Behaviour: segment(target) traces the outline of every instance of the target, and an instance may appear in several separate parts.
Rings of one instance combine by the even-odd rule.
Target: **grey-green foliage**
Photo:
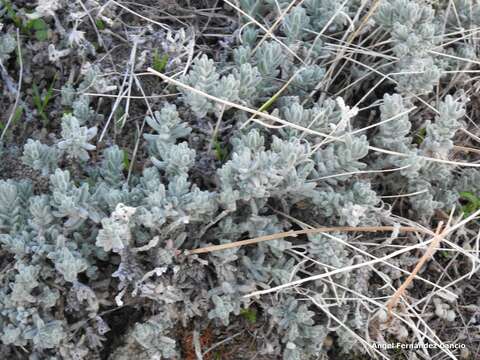
[[[380,119],[382,122],[378,127],[378,131],[373,138],[373,143],[380,148],[407,155],[407,157],[401,157],[394,155],[378,157],[377,162],[377,166],[383,169],[391,167],[403,168],[399,172],[408,178],[416,178],[420,169],[425,163],[418,156],[418,152],[412,144],[412,138],[410,134],[412,126],[407,109],[406,102],[400,94],[385,94],[383,98],[383,103],[380,107]]]
[[[400,153],[408,155],[407,157],[401,157],[394,155],[379,158],[377,165],[383,168],[390,166],[402,167],[400,174],[406,178],[406,186],[401,182],[391,182],[393,191],[401,191],[402,187],[415,195],[411,197],[410,202],[414,210],[426,217],[431,216],[436,209],[453,206],[458,199],[458,195],[453,186],[452,180],[451,167],[424,159],[423,157],[430,157],[446,159],[453,147],[452,139],[461,125],[460,121],[464,114],[467,99],[461,96],[454,97],[448,94],[444,100],[438,103],[437,114],[434,121],[429,120],[424,123],[426,134],[419,148],[415,148],[410,135],[411,127],[411,122],[408,114],[405,114],[406,107],[400,94],[384,95],[384,104],[380,107],[382,120],[395,118],[397,121],[389,121],[380,125],[378,133],[374,136],[374,141],[377,146]]]
[[[378,126],[378,132],[375,136],[374,141],[377,146],[398,152],[404,153],[408,152],[411,142],[411,138],[408,136],[411,129],[411,125],[407,111],[407,108],[401,95],[397,94],[390,95],[386,94],[383,99],[383,103],[380,107],[380,119],[383,123]]]
[[[118,204],[115,210],[109,218],[104,218],[102,221],[102,229],[100,230],[96,240],[96,245],[103,248],[106,252],[110,251],[119,252],[123,249],[131,246],[132,236],[130,229],[130,221],[133,214],[135,213],[136,209],[132,207],[127,207],[122,204]]]
[[[379,221],[376,207],[379,203],[379,199],[375,191],[371,188],[371,184],[368,182],[357,180],[351,183],[348,187],[340,187],[336,189],[329,185],[325,185],[317,189],[311,199],[314,205],[314,213],[324,217],[330,217],[335,219],[339,224],[347,224],[351,226],[357,226],[362,223],[374,224]]]
[[[311,92],[318,84],[323,78],[325,73],[325,69],[319,65],[307,65],[303,67],[298,71],[294,74],[294,78],[292,82],[292,92],[299,95],[304,96]]]
[[[155,111],[154,116],[147,116],[145,119],[147,123],[157,134],[144,134],[144,138],[151,144],[155,145],[156,143],[165,144],[170,144],[175,143],[177,139],[187,136],[192,131],[182,121],[178,113],[175,105],[166,103],[160,111]]]
[[[320,178],[335,175],[339,175],[343,173],[350,173],[364,169],[367,165],[361,161],[369,152],[369,144],[365,135],[355,137],[353,136],[347,135],[342,142],[337,142],[327,146],[323,149],[315,152],[316,165],[315,176]],[[335,176],[329,180],[335,182],[339,179],[345,179],[349,177],[349,174],[342,176]]]
[[[42,253],[45,253],[52,258],[55,250],[47,245],[40,242],[37,246],[43,245],[40,252],[34,248],[28,249],[24,256],[35,256],[30,259],[34,264],[28,265],[19,259],[15,266],[15,272],[7,278],[11,289],[6,291],[2,290],[2,300],[0,304],[2,311],[2,331],[1,340],[6,344],[14,344],[18,346],[26,346],[30,341],[36,349],[45,349],[58,348],[67,337],[65,324],[61,321],[55,319],[51,310],[60,298],[60,292],[54,287],[50,287],[45,280],[53,277],[52,268],[41,263]],[[72,258],[72,263],[64,263],[60,262],[56,265],[64,275],[70,276],[70,281],[75,281],[77,271],[82,271],[82,267],[73,269],[72,265],[81,261],[81,257]],[[0,242],[5,243],[5,234]]]
[[[16,41],[14,37],[10,34],[8,33],[0,36],[0,63],[4,62],[9,59],[11,53],[15,50],[16,46]]]
[[[303,4],[306,10],[307,15],[311,18],[310,22],[312,25],[312,30],[319,32],[330,22],[330,30],[335,31],[344,27],[347,23],[346,13],[348,13],[348,9],[344,5],[342,8],[342,2],[327,0],[306,0]],[[339,11],[343,9],[343,12]]]
[[[157,157],[152,157],[151,159],[153,164],[160,169],[162,169],[169,176],[186,174],[195,161],[195,150],[189,148],[186,142],[181,143],[177,145],[172,145],[167,147],[159,145],[157,141]]]
[[[426,123],[426,136],[421,148],[428,154],[437,154],[442,157],[446,157],[448,153],[453,147],[452,139],[455,135],[456,131],[460,128],[461,124],[459,120],[464,116],[465,112],[464,105],[461,100],[453,98],[451,95],[447,95],[444,101],[440,102],[438,109],[438,113],[433,123],[429,122]]]
[[[241,34],[241,43],[242,43],[249,46],[250,47],[255,46],[259,31],[255,26],[246,26]],[[234,48],[233,53],[235,53],[235,49]]]
[[[51,317],[42,319],[39,312],[53,307],[59,296],[58,290],[52,290],[40,280],[40,266],[17,263],[16,270],[18,271],[10,285],[12,290],[7,293],[3,292],[1,305],[2,313],[12,315],[17,314],[12,318],[13,322],[9,324],[4,324],[2,337],[2,341],[7,344],[14,344],[18,346],[26,345],[27,341],[31,341],[36,348],[43,349],[56,348],[66,335],[61,321],[56,320]],[[33,296],[32,293],[35,289],[39,295]]]
[[[375,21],[391,35],[393,50],[398,59],[391,68],[392,78],[398,83],[397,90],[407,93],[430,93],[439,80],[447,76],[444,70],[463,68],[467,66],[470,59],[477,58],[469,41],[461,44],[453,44],[443,47],[438,46],[444,33],[454,31],[459,27],[467,29],[480,23],[478,4],[474,4],[470,1],[456,1],[452,3],[439,2],[434,8],[431,4],[417,2],[406,0],[383,0],[375,16]]]
[[[208,318],[211,319],[219,318],[225,326],[229,325],[230,314],[234,309],[231,299],[227,299],[226,301],[221,297],[217,295],[213,295],[211,298],[214,305],[214,307],[208,314]]]
[[[171,358],[178,354],[175,347],[176,343],[175,340],[166,336],[159,336],[158,334],[163,332],[168,329],[165,325],[165,319],[160,319],[159,323],[153,319],[145,323],[136,325],[132,333],[133,338],[146,350],[148,355],[153,357],[157,356],[161,356],[161,358]]]
[[[269,150],[264,145],[264,139],[255,129],[243,136],[234,139],[233,144],[232,158],[219,171],[222,190],[221,197],[234,206],[236,200],[248,201],[258,198],[281,197],[285,198],[294,197],[302,197],[301,193],[307,195],[313,189],[314,185],[305,183],[315,164],[309,157],[310,148],[307,143],[303,144],[298,140],[284,141],[274,136]]]
[[[348,20],[347,16],[354,11],[357,6],[354,1],[350,5],[351,9],[347,6],[341,6],[342,2],[331,0],[306,0],[299,6],[295,6],[287,15],[282,27],[285,33],[290,36],[294,34],[306,33],[305,29],[310,29],[316,32],[320,32],[329,22],[329,30],[334,32],[344,28],[348,24]],[[240,3],[241,8],[252,16],[259,20],[271,11],[279,11],[279,8],[284,10],[291,4],[287,1],[281,1],[269,0],[265,1],[251,0],[242,0]]]
[[[49,256],[55,263],[55,267],[58,272],[63,275],[65,281],[72,283],[76,282],[78,274],[86,270],[88,265],[79,253],[73,253],[65,246],[64,246],[58,250],[54,253]]]
[[[142,184],[140,190],[143,194],[143,202],[145,206],[139,214],[140,220],[145,226],[155,228],[156,224],[168,224],[181,226],[190,222],[201,222],[210,217],[216,210],[217,206],[215,193],[201,190],[196,185],[191,183],[185,175],[171,177],[167,187],[162,181],[158,171],[154,168],[149,168],[144,171],[143,176],[141,180]]]
[[[89,87],[93,85],[88,83],[89,81],[93,82],[94,78],[92,79],[88,77],[82,81],[76,89],[70,83],[62,87],[61,92],[61,104],[66,107],[72,109],[72,114],[78,121],[81,125],[85,125],[89,122],[93,120],[103,118],[95,112],[90,105],[91,105],[91,99],[89,96],[80,94],[83,91],[88,91]]]
[[[191,71],[182,78],[183,83],[209,95],[233,102],[239,101],[239,89],[240,81],[231,74],[220,76],[214,64],[213,60],[208,59],[206,55],[203,55],[194,61]],[[215,103],[205,97],[204,95],[188,90],[181,89],[183,93],[185,103],[189,105],[191,109],[198,117],[202,117],[212,112],[219,112],[223,106]]]
[[[465,109],[468,99],[461,94],[455,97],[448,95],[438,105],[438,112],[433,122],[429,121],[426,122],[426,135],[421,148],[423,154],[443,159],[448,158],[450,152],[454,146],[453,139],[458,131],[462,126],[462,119],[465,114]],[[424,181],[424,188],[429,189],[428,193],[421,197],[427,197],[427,200],[432,200],[424,205],[422,210],[427,214],[432,214],[433,209],[442,208],[452,208],[458,200],[459,196],[458,189],[455,188],[455,180],[452,174],[452,168],[444,164],[434,163],[428,163],[422,168],[421,175]]]
[[[295,300],[291,297],[287,297],[267,311],[271,315],[272,323],[276,326],[285,331],[285,336],[280,340],[286,344],[283,356],[283,360],[301,359],[304,353],[318,356],[321,352],[322,342],[326,335],[325,327],[319,326],[315,326],[315,322],[313,318],[315,314],[312,310],[308,310],[308,304],[302,304]]]
[[[56,316],[58,303],[65,300],[71,285],[73,298],[69,298],[67,309],[76,301],[88,301],[90,310],[95,302],[95,295],[87,286],[78,284],[78,274],[83,273],[93,275],[91,264],[86,258],[93,255],[92,235],[81,229],[82,223],[95,217],[96,212],[92,207],[91,198],[86,184],[78,188],[72,183],[68,172],[57,169],[51,177],[51,194],[33,195],[31,184],[24,182],[4,181],[0,182],[0,207],[2,231],[0,242],[3,250],[15,256],[16,262],[7,274],[2,275],[2,281],[8,285],[1,290],[0,310],[1,337],[2,343],[31,347],[38,356],[48,349],[53,349],[53,354],[67,352],[69,332],[69,327],[62,316]],[[73,227],[82,233],[72,232]],[[58,289],[62,289],[62,296]]]
[[[61,134],[62,138],[58,145],[59,149],[66,152],[68,157],[85,161],[89,159],[88,151],[94,150],[96,147],[89,142],[97,135],[97,128],[95,127],[89,128],[85,126],[81,126],[79,121],[75,116],[69,115],[65,115],[62,119],[62,129]]]
[[[467,29],[471,29],[477,26],[480,22],[480,5],[476,2],[471,1],[467,0],[454,0],[452,3],[452,7],[454,7],[456,11],[450,11],[447,18],[447,22],[451,27],[455,27],[461,24],[463,28]]]
[[[258,88],[261,81],[262,80],[259,72],[257,68],[248,63],[242,63],[237,70],[236,67],[232,72],[234,77],[238,82],[238,96],[240,101],[246,104],[250,104],[252,101],[258,94],[259,90]]]
[[[172,319],[168,311],[162,312],[160,314],[153,316],[146,321],[141,323],[136,323],[134,327],[127,333],[125,346],[121,346],[109,357],[121,360],[126,360],[131,359],[133,355],[134,357],[141,360],[158,359],[170,359],[178,357],[180,353],[177,347],[177,343],[174,339],[163,334],[171,330],[174,325],[174,319]]]
[[[456,182],[456,187],[458,191],[463,192],[467,191],[476,194],[476,196],[480,196],[480,172],[476,169],[463,169],[461,173]]]
[[[66,227],[78,227],[87,219],[99,222],[99,214],[91,208],[90,210],[90,201],[91,195],[89,191],[89,187],[87,183],[77,186],[72,181],[68,170],[64,171],[58,169],[50,177],[50,186],[52,199],[51,204],[53,209],[52,214],[56,217],[66,219],[65,224]]]
[[[336,101],[332,99],[328,98],[324,101],[320,103],[318,102],[309,107],[302,105],[298,97],[284,97],[280,103],[279,113],[281,118],[291,123],[316,132],[326,134],[334,131],[334,134],[342,134],[340,121],[341,117]],[[286,127],[279,130],[282,136],[287,138],[290,137],[297,138],[301,136],[311,141],[318,137],[319,135],[309,134],[299,129],[291,127]]]
[[[67,83],[69,84],[64,85],[61,90],[61,104],[64,106],[72,106],[75,100],[75,94],[76,96],[75,88],[71,85],[73,84]]]
[[[29,222],[32,227],[36,229],[47,229],[51,225],[54,220],[53,214],[51,213],[50,198],[48,195],[40,195],[31,198],[29,202],[29,206],[28,208],[31,215],[31,219],[29,219]]]
[[[154,129],[157,134],[143,134],[149,144],[149,148],[151,155],[151,160],[154,165],[165,172],[169,176],[186,175],[190,167],[193,166],[195,159],[195,150],[190,148],[186,142],[176,144],[177,139],[184,138],[191,133],[191,129],[182,122],[174,105],[166,104],[160,112],[155,112],[153,117],[147,116],[146,121],[150,127]]]
[[[90,121],[96,118],[96,114],[94,110],[90,107],[90,98],[86,96],[81,96],[72,103],[72,113],[74,117],[78,120],[81,125],[85,125]]]
[[[58,161],[60,156],[60,152],[54,147],[43,144],[39,141],[28,139],[27,143],[25,144],[22,159],[23,163],[38,171],[40,171],[44,176],[49,174],[58,167]]]
[[[123,172],[125,163],[125,152],[116,145],[108,148],[104,151],[104,157],[102,165],[100,172],[103,178],[107,184],[113,187],[121,187],[125,179]]]
[[[444,48],[437,46],[445,31],[457,31],[459,27],[469,29],[480,23],[480,11],[478,5],[466,0],[458,1],[451,5],[440,3],[434,7],[430,4],[406,0],[383,0],[366,27],[378,26],[389,35],[389,44],[396,59],[385,58],[374,66],[396,84],[398,91],[408,94],[414,93],[429,93],[442,78],[446,77],[445,70],[463,67],[468,64],[468,60],[476,57],[474,47],[470,40],[461,43],[453,42]],[[328,57],[329,51],[322,46],[322,39],[318,38],[317,33],[334,32],[352,27],[350,21],[357,16],[358,7],[363,6],[360,1],[350,1],[346,3],[330,0],[307,0],[302,3],[289,9],[284,18],[281,28],[287,44],[304,58],[313,55],[319,57]],[[267,45],[265,41],[255,54],[259,69],[264,76],[275,77],[279,75],[278,68],[282,51],[277,41]],[[270,12],[287,11],[288,2],[276,2],[242,1],[240,7],[259,20]],[[247,62],[251,56],[250,42],[244,41],[242,46],[233,52],[238,64]],[[291,55],[284,52],[285,65],[290,66]],[[361,71],[367,71],[367,66],[360,66]]]
[[[100,356],[111,315],[134,311],[140,315],[127,330],[123,343],[109,357],[113,359],[179,358],[179,343],[173,339],[178,326],[207,319],[217,326],[232,326],[244,309],[258,309],[258,320],[270,324],[266,333],[259,327],[259,351],[272,357],[297,360],[323,356],[322,343],[328,333],[335,333],[343,351],[361,352],[361,344],[333,320],[326,310],[358,334],[363,334],[371,312],[362,302],[349,300],[348,288],[363,296],[392,295],[370,285],[371,269],[362,268],[279,292],[277,296],[243,297],[253,291],[288,283],[310,275],[369,261],[346,245],[351,238],[344,234],[326,234],[295,238],[287,237],[200,255],[185,255],[184,250],[279,233],[307,226],[359,226],[391,224],[390,214],[398,212],[397,202],[381,198],[385,195],[415,193],[401,202],[401,211],[424,223],[438,209],[448,210],[458,203],[458,191],[478,192],[478,171],[453,172],[449,165],[436,163],[424,157],[447,159],[468,103],[464,95],[447,96],[434,105],[439,113],[433,116],[418,99],[418,93],[430,93],[444,69],[460,69],[458,58],[445,63],[437,52],[465,57],[475,55],[471,38],[440,50],[441,25],[454,35],[458,20],[473,29],[479,8],[465,1],[454,1],[460,19],[453,19],[441,5],[435,15],[430,5],[406,0],[385,1],[348,48],[346,57],[378,69],[397,81],[397,94],[383,94],[384,89],[392,90],[382,74],[354,69],[349,62],[337,62],[339,40],[348,35],[349,20],[368,11],[361,1],[308,0],[291,8],[274,33],[291,51],[268,37],[259,45],[262,33],[243,16],[239,43],[231,42],[218,57],[197,56],[181,82],[210,95],[257,110],[288,82],[287,89],[261,109],[287,122],[287,126],[256,117],[271,126],[267,130],[252,121],[243,128],[246,114],[180,86],[181,96],[160,104],[151,101],[144,132],[135,151],[135,166],[128,166],[129,143],[95,148],[96,131],[101,115],[92,110],[97,99],[84,94],[113,90],[99,65],[84,65],[79,85],[63,85],[60,103],[64,108],[60,138],[46,144],[30,139],[24,144],[22,163],[40,172],[41,178],[33,181],[0,180],[0,245],[8,266],[0,275],[0,340],[9,347],[24,347],[35,358],[93,358]],[[287,8],[292,1],[240,0],[239,5],[256,19],[262,21]],[[222,115],[217,135],[223,155],[215,160],[205,135]],[[350,54],[359,39],[371,52]],[[350,107],[374,85],[374,90],[355,109]],[[427,133],[421,144],[414,143],[415,134],[425,128]],[[383,97],[378,113],[368,113],[379,102],[378,93]],[[332,63],[343,64],[323,79]],[[357,83],[349,83],[351,77],[366,76]],[[400,155],[371,151],[377,147]],[[38,186],[37,180],[48,181],[50,187]],[[361,250],[383,252],[356,244]],[[451,82],[454,92],[460,82]],[[5,53],[15,50],[11,43]],[[106,143],[113,143],[106,132]]]
[[[309,27],[310,18],[307,15],[305,8],[299,6],[295,6],[284,19],[282,26],[283,30],[287,36],[288,42],[293,42],[297,40],[301,40],[301,36],[304,31],[304,29]]]
[[[265,41],[258,49],[253,57],[253,48],[246,45],[240,47],[234,50],[234,60],[240,67],[240,72],[234,69],[232,74],[240,81],[239,88],[239,100],[250,103],[260,96],[262,100],[267,98],[275,92],[282,85],[276,80],[280,74],[280,66],[282,63],[286,66],[291,65],[290,59],[287,58],[281,46],[277,42]],[[247,94],[245,98],[240,95]]]
[[[313,256],[323,264],[332,266],[336,268],[340,268],[349,265],[350,261],[348,257],[348,252],[345,245],[333,240],[325,235],[309,235],[308,253]],[[335,238],[340,238],[345,241],[346,237],[339,234],[335,234]],[[338,274],[337,278],[341,278],[345,277],[345,274]]]
[[[283,52],[281,46],[276,42],[264,42],[259,48],[255,55],[256,59],[256,63],[259,71],[263,77],[267,77],[274,78],[279,75],[279,69],[281,62],[282,64],[283,56],[282,58]]]
[[[437,29],[434,23],[434,11],[430,6],[407,0],[384,0],[381,4],[375,18],[378,23],[390,32],[393,40],[393,49],[395,53],[399,58],[398,63],[395,67],[395,73],[407,73],[395,75],[394,78],[398,83],[398,87],[401,91],[412,92],[430,92],[439,79],[441,74],[441,69],[437,61],[429,51],[436,45],[437,38],[436,33]]]
[[[8,231],[22,226],[22,199],[21,197],[22,185],[11,180],[3,181],[3,179],[0,183],[0,228],[7,233]]]

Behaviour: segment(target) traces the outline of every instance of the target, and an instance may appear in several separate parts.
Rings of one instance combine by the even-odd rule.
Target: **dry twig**
[[[187,254],[198,254],[224,250],[247,245],[255,244],[261,242],[289,237],[296,237],[299,235],[303,235],[333,232],[387,232],[391,231],[408,232],[431,233],[429,231],[415,227],[404,227],[396,228],[393,226],[371,226],[367,227],[322,227],[318,228],[284,232],[262,236],[250,239],[238,241],[230,243],[205,247],[187,251]]]
[[[390,299],[387,304],[387,314],[388,312],[387,322],[390,322],[392,319],[392,311],[393,307],[397,304],[400,298],[411,283],[428,259],[430,259],[434,253],[438,246],[443,236],[445,236],[447,232],[448,226],[442,230],[443,222],[440,222],[435,233],[435,236],[424,254],[420,259],[411,273]]]

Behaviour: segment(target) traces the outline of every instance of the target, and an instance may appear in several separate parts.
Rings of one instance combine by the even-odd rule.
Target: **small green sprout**
[[[152,67],[153,69],[159,72],[163,72],[165,69],[169,59],[167,54],[163,54],[161,57],[156,49],[153,56]]]
[[[255,309],[247,308],[246,309],[242,309],[240,312],[240,315],[247,320],[247,322],[251,324],[255,324],[257,320],[257,313]]]
[[[222,147],[220,142],[219,142],[216,137],[213,142],[213,145],[215,153],[216,159],[222,162],[223,162],[226,160],[227,156],[228,155],[226,150],[223,148]]]
[[[452,257],[452,253],[448,251],[443,250],[443,251],[440,252],[440,255],[446,259],[451,259]]]
[[[471,192],[466,191],[464,192],[460,192],[460,198],[465,201],[466,201],[466,204],[462,206],[462,211],[464,212],[464,216],[468,216],[480,209],[480,198]]]
[[[423,142],[425,138],[426,134],[426,128],[420,128],[415,136],[415,143],[418,143],[416,144],[421,145]]]
[[[28,21],[26,25],[26,29],[33,32],[35,37],[38,41],[44,41],[48,40],[49,30],[48,24],[42,19],[35,19]]]
[[[13,125],[18,122],[23,114],[24,108],[21,106],[20,106],[15,109],[15,112],[12,119],[12,125]]]
[[[123,154],[123,164],[125,169],[129,169],[130,163],[129,156],[127,152],[128,151],[122,150]]]
[[[124,127],[127,116],[127,115],[124,108],[120,105],[121,106],[118,106],[114,113],[114,115],[113,117],[115,122],[115,126],[119,128],[123,128],[123,125]]]
[[[99,19],[98,18],[95,22],[96,26],[97,26],[98,30],[102,31],[103,30],[106,28],[105,22],[103,20]]]
[[[51,84],[44,95],[42,96],[36,84],[33,84],[32,88],[33,94],[33,101],[36,108],[45,125],[47,124],[49,120],[45,112],[45,111],[49,104],[53,96],[53,86],[56,80],[56,75]]]

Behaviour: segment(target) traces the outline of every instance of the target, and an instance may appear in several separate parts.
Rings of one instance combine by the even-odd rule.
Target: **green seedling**
[[[106,26],[103,20],[99,19],[98,18],[95,22],[96,26],[97,26],[98,30],[102,31],[103,30],[107,27]]]
[[[42,19],[34,19],[27,22],[25,27],[27,31],[33,32],[33,33],[35,37],[38,41],[44,41],[48,40],[48,35],[49,28],[47,23]]]
[[[480,198],[471,192],[460,192],[460,198],[465,201],[466,201],[466,204],[462,206],[462,211],[464,212],[464,216],[467,217],[476,211],[480,209]]]
[[[223,148],[222,147],[220,142],[219,142],[216,137],[213,142],[213,145],[215,153],[216,159],[222,162],[223,162],[226,160],[227,156],[228,155],[226,150]]]
[[[12,125],[13,125],[18,122],[21,118],[23,114],[24,108],[22,106],[18,106],[20,107],[17,107],[13,116],[12,121]]]
[[[114,113],[113,119],[114,117],[115,126],[118,130],[118,128],[122,129],[125,124],[126,119],[127,115],[124,108],[122,106],[118,106]]]
[[[426,134],[426,128],[420,128],[415,136],[415,143],[419,145],[421,145],[423,142],[425,138]]]
[[[13,7],[10,1],[4,1],[6,0],[0,2],[4,6],[5,10],[5,18],[11,20],[18,29],[20,29],[23,34],[27,35],[31,35],[33,34],[38,41],[44,41],[48,40],[49,32],[49,27],[47,23],[41,18],[28,20],[20,16]]]
[[[442,251],[441,250],[440,255],[446,259],[448,259],[452,258],[452,254],[448,251]]]
[[[53,97],[53,86],[56,80],[56,75],[51,84],[43,96],[41,95],[39,90],[36,84],[33,84],[32,88],[33,94],[33,101],[36,108],[45,125],[47,124],[49,120],[45,112],[45,111]]]
[[[130,163],[129,156],[127,152],[128,151],[122,150],[123,152],[123,164],[125,169],[129,169]]]
[[[155,50],[155,52],[153,56],[152,64],[152,68],[157,71],[159,72],[163,72],[165,69],[168,62],[168,56],[167,54],[159,55],[157,50]]]
[[[255,324],[257,320],[257,314],[255,309],[247,308],[246,309],[242,309],[240,312],[240,314],[247,322],[251,324]]]

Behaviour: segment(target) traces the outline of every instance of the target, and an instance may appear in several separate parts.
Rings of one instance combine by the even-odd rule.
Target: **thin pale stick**
[[[317,228],[283,232],[234,242],[225,244],[204,247],[187,251],[187,254],[198,254],[211,252],[225,250],[237,247],[259,243],[261,242],[274,240],[286,237],[296,237],[300,235],[305,235],[332,232],[389,232],[397,230],[400,232],[409,232],[430,233],[432,232],[414,227],[403,227],[397,228],[393,226],[380,226],[358,227],[350,227],[346,226],[344,227],[323,227]]]
[[[430,259],[440,242],[446,231],[442,231],[443,222],[440,222],[435,233],[435,237],[433,241],[432,241],[424,254],[417,263],[415,267],[411,273],[404,282],[397,290],[388,302],[387,307],[387,313],[388,315],[387,320],[389,323],[392,319],[392,309],[396,305],[408,286],[409,286],[428,259]]]
[[[166,25],[153,20],[138,13],[121,4],[114,0],[110,0],[110,2],[114,4],[128,12],[129,12],[134,15],[147,21],[157,25],[167,31],[170,31],[170,28]],[[103,6],[102,9],[103,11]]]

